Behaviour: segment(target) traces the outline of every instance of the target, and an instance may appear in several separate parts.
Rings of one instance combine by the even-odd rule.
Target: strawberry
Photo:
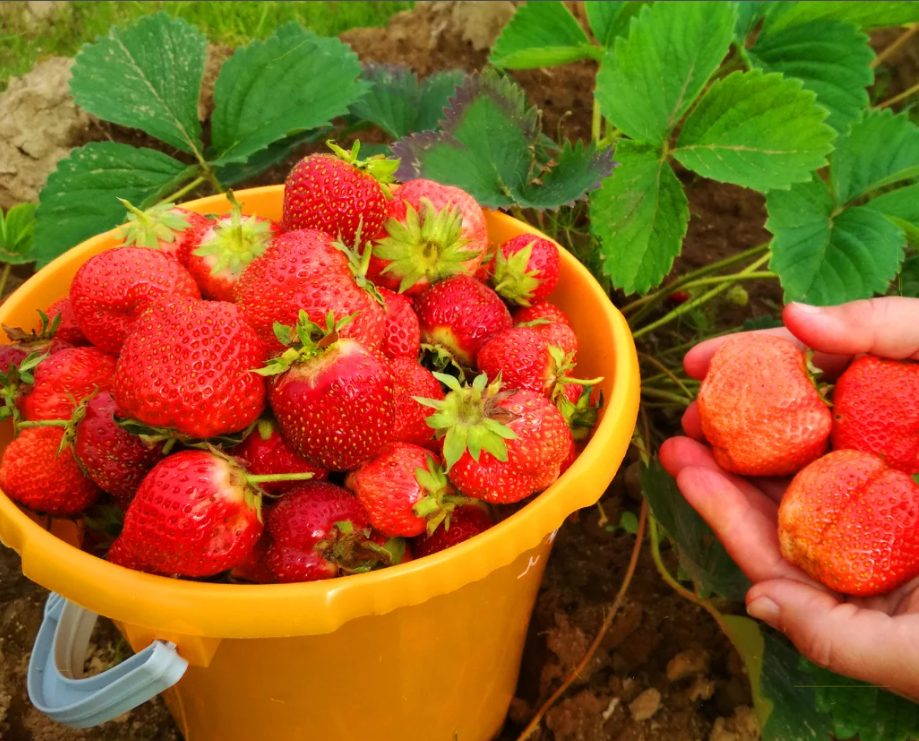
[[[856,596],[868,596],[889,592],[919,574],[919,485],[903,472],[890,468],[878,457],[861,451],[843,450],[830,453],[805,468],[795,477],[784,495],[779,511],[779,538],[783,555],[816,579],[833,590]]]
[[[433,286],[416,300],[416,309],[419,319],[422,343],[444,347],[461,366],[474,367],[478,350],[491,336],[511,326],[511,317],[505,305],[494,292],[471,276],[456,275]]]
[[[409,537],[436,530],[442,523],[448,523],[453,509],[465,499],[457,497],[445,474],[439,458],[424,448],[406,443],[389,443],[375,457],[348,474],[345,481],[346,488],[355,494],[368,513],[373,528],[384,535]]]
[[[126,568],[147,573],[159,575],[163,575],[146,563],[136,554],[132,552],[123,540],[116,539],[108,550],[105,557],[109,562]]]
[[[405,204],[404,216],[400,214],[401,206],[393,207],[392,218],[387,219],[384,233],[376,238],[373,249],[375,259],[370,274],[380,285],[411,295],[420,294],[436,282],[458,274],[475,275],[488,249],[487,227],[482,209],[469,194],[456,187],[442,185],[431,180],[417,179],[404,183],[399,189],[397,198]]]
[[[260,584],[272,583],[274,579],[268,567],[268,550],[272,541],[265,530],[247,557],[230,571],[230,576],[234,579]],[[263,511],[263,521],[268,518],[267,512]]]
[[[231,303],[202,301],[191,298],[172,296],[157,301],[139,318],[118,359],[113,391],[118,405],[127,415],[147,425],[172,429],[191,438],[206,438],[242,430],[258,418],[265,406],[265,385],[263,379],[251,371],[265,363],[266,351],[253,330],[244,321],[238,308]]]
[[[280,357],[272,359],[259,373],[273,377],[269,384],[269,402],[276,416],[280,432],[289,446],[312,464],[330,470],[350,470],[371,457],[390,439],[394,418],[394,378],[389,360],[379,352],[353,339],[341,337],[339,330],[347,324],[349,317],[336,323],[331,313],[324,329],[310,320],[305,312],[301,312],[300,320],[294,329],[277,325],[278,340],[289,347]]]
[[[395,416],[391,439],[397,442],[411,443],[433,449],[440,448],[434,439],[433,430],[427,425],[427,418],[433,414],[433,410],[417,402],[414,397],[443,400],[444,394],[440,383],[429,370],[412,358],[399,357],[392,360],[392,368],[395,380]]]
[[[392,176],[399,164],[397,160],[387,160],[380,157],[358,160],[359,142],[355,142],[349,153],[331,142],[327,142],[334,154],[313,154],[298,162],[292,169],[285,182],[283,213],[283,226],[286,231],[309,229],[319,230],[347,244],[355,244],[359,234],[375,235],[382,227],[386,212],[386,198],[385,183],[392,182]]]
[[[136,247],[156,249],[177,262],[184,263],[191,246],[196,245],[210,226],[210,220],[203,215],[178,207],[171,203],[156,205],[143,212],[124,199],[119,199],[128,211],[128,220],[122,228],[123,245]]]
[[[478,368],[492,380],[499,378],[510,388],[531,390],[541,393],[554,402],[564,396],[575,403],[582,393],[571,386],[597,384],[601,379],[583,380],[572,376],[575,365],[571,356],[566,356],[561,348],[551,346],[541,334],[528,327],[511,327],[492,336],[480,349],[477,358]]]
[[[249,475],[235,460],[211,450],[186,450],[166,457],[155,466],[144,479],[126,513],[123,531],[114,544],[128,557],[148,570],[168,575],[191,577],[208,577],[236,567],[249,557],[263,530],[260,514],[261,498],[255,485],[267,480],[291,480],[308,478],[310,474],[292,473],[285,476],[267,477]]]
[[[407,297],[384,288],[379,288],[379,292],[385,302],[385,324],[383,340],[381,350],[390,358],[403,357],[417,358],[420,348],[420,329],[417,316],[414,312],[411,300]]]
[[[384,332],[385,314],[382,301],[373,296],[373,288],[363,276],[365,266],[359,265],[348,251],[337,247],[329,235],[313,230],[289,232],[278,237],[270,247],[245,270],[236,288],[236,301],[246,320],[270,349],[281,349],[274,333],[274,323],[292,325],[297,322],[300,311],[305,311],[312,321],[323,323],[330,312],[339,317],[354,315],[353,319],[342,331],[342,336],[355,338],[372,349],[380,348]]]
[[[495,291],[509,303],[527,307],[543,300],[553,291],[559,280],[560,264],[560,257],[557,246],[552,241],[527,234],[521,234],[503,243],[496,252],[494,264],[492,271]]]
[[[741,334],[725,342],[716,353],[698,396],[698,408],[703,434],[712,446],[715,459],[723,469],[742,475],[759,476],[784,476],[794,474],[821,456],[826,450],[832,424],[830,411],[809,375],[806,357],[788,340],[764,334]]]
[[[410,562],[414,560],[414,554],[410,541],[401,537],[388,537],[379,533],[375,532],[371,534],[370,540],[385,549],[389,555],[389,565],[397,565]]]
[[[130,433],[118,426],[114,417],[122,416],[110,391],[103,391],[90,399],[78,413],[79,418],[74,420],[75,434],[73,449],[87,477],[103,490],[116,498],[122,505],[127,506],[146,475],[163,456],[164,443],[160,441],[149,441]]]
[[[5,374],[14,368],[18,368],[21,363],[29,355],[29,351],[22,347],[16,344],[8,344],[0,346],[0,372]]]
[[[567,385],[563,387],[563,394],[556,398],[555,403],[569,427],[575,442],[584,442],[589,438],[598,421],[599,412],[603,405],[603,392],[598,393],[598,398],[595,402],[592,393],[593,387],[589,384],[584,386],[574,385]]]
[[[419,558],[437,553],[467,540],[487,530],[494,525],[494,520],[486,507],[479,504],[471,504],[459,507],[454,510],[449,527],[441,527],[432,534],[414,539],[414,556]]]
[[[324,481],[300,485],[283,497],[271,510],[266,518],[266,528],[272,539],[268,552],[267,565],[274,580],[280,582],[314,581],[367,570],[377,563],[388,561],[389,557],[381,547],[372,542],[368,515],[359,502],[344,489]]]
[[[174,260],[155,250],[123,247],[110,250],[94,256],[81,266],[73,280],[70,297],[73,310],[79,327],[90,342],[107,352],[118,353],[138,318],[153,301],[164,296],[179,296],[201,298],[198,288],[189,272]]]
[[[90,344],[77,324],[70,297],[65,297],[51,304],[46,313],[51,321],[60,314],[59,326],[54,334],[54,338],[74,346],[80,346]]]
[[[540,302],[528,307],[517,309],[513,314],[513,321],[516,326],[528,327],[541,334],[550,344],[561,348],[566,355],[571,355],[576,360],[578,348],[578,340],[566,315],[559,309],[553,305],[546,302]]]
[[[852,449],[865,451],[882,457],[888,465],[912,475],[919,472],[919,363],[889,360],[868,356],[856,359],[837,381],[833,394],[833,417],[832,445],[836,449]]]
[[[235,447],[232,453],[246,462],[248,471],[253,474],[271,474],[295,472],[313,472],[313,480],[322,481],[328,478],[329,471],[312,465],[292,450],[282,438],[274,422],[267,420],[259,420],[255,430],[250,433],[241,444]],[[277,495],[285,493],[297,484],[289,482],[264,483],[262,489],[269,493]]]
[[[564,461],[562,463],[560,469],[560,474],[564,474],[569,469],[576,459],[578,455],[578,449],[574,440],[572,440],[572,444],[568,454]]]
[[[62,447],[65,431],[59,427],[37,427],[24,430],[7,447],[0,463],[0,489],[14,501],[36,511],[58,517],[75,517],[96,502],[102,493],[81,471],[69,447]]]
[[[451,390],[443,401],[423,400],[425,404],[437,410],[427,421],[442,439],[444,456],[450,481],[465,495],[493,503],[511,504],[546,488],[558,478],[561,465],[571,451],[572,434],[558,409],[541,394],[527,390],[502,391],[500,381],[489,383],[485,374],[478,375],[471,386],[462,387],[453,376],[435,374]]]
[[[34,370],[34,384],[30,392],[20,398],[18,403],[23,417],[27,420],[57,420],[69,418],[78,404],[94,392],[110,390],[114,381],[116,358],[95,347],[78,347],[61,351],[42,360]]]
[[[243,216],[241,206],[236,200],[231,190],[226,194],[232,206],[231,212],[210,222],[199,238],[198,242],[189,244],[183,260],[199,287],[204,298],[233,303],[235,288],[243,272],[253,260],[262,254],[280,228],[268,219],[253,215]]]

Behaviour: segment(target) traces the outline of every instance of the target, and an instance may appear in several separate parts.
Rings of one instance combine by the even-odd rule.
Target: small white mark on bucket
[[[520,579],[527,575],[533,566],[534,567],[538,562],[541,556],[537,555],[537,556],[529,558],[528,564],[524,572],[520,574],[517,578]]]
[[[558,532],[558,528],[557,528],[550,533],[548,537],[548,543],[550,544],[554,543],[554,541],[556,537]]]

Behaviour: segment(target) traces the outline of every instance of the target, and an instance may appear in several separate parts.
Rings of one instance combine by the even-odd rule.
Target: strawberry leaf
[[[680,183],[670,166],[658,150],[650,146],[624,140],[616,152],[621,164],[612,176],[604,181],[601,189],[591,194],[590,203],[591,227],[593,234],[599,238],[604,271],[616,286],[629,293],[643,293],[661,281],[670,270],[674,259],[679,253],[689,220],[687,200]]]
[[[803,88],[800,81],[753,69],[749,72],[736,72],[714,83],[685,121],[673,154],[683,165],[706,177],[762,191],[789,188],[792,184],[809,180],[812,171],[824,165],[835,135],[834,130],[822,123],[827,115],[826,109],[815,104],[816,94]]]
[[[867,112],[837,139],[834,151],[830,158],[830,184],[837,203],[843,205],[883,187],[914,178],[919,174],[919,128],[909,120],[907,112],[896,116],[889,109]]]
[[[791,26],[818,20],[834,20],[851,22],[865,30],[890,26],[895,26],[919,21],[919,3],[907,1],[850,2],[846,0],[830,1],[792,2],[776,2],[779,12],[767,14],[766,30],[775,31]]]
[[[657,3],[646,7],[632,20],[628,37],[620,40],[604,60],[597,78],[596,97],[605,116],[618,128],[632,138],[657,143],[663,142],[692,104],[727,53],[732,40],[736,12],[731,2],[693,2],[675,4]]]
[[[919,247],[919,184],[913,184],[884,194],[869,201],[867,207],[882,214],[903,229],[909,243],[915,248]]]
[[[214,164],[221,166],[234,162],[242,162],[275,142],[308,130],[328,126],[332,119],[343,114],[367,89],[368,85],[358,79],[361,69],[357,57],[345,44],[334,38],[320,38],[295,22],[284,25],[265,41],[257,40],[238,50],[222,67],[214,89],[215,108],[211,123]]]
[[[9,209],[5,215],[0,208],[0,262],[13,265],[26,264],[35,260],[33,254],[36,204],[28,203],[21,203]]]
[[[598,150],[591,144],[586,146],[580,141],[573,143],[565,141],[560,150],[555,151],[555,163],[548,167],[540,177],[522,185],[510,184],[510,191],[517,204],[523,207],[539,210],[554,209],[561,205],[571,206],[586,193],[600,187],[602,180],[611,173],[614,165],[612,160],[613,154],[611,149]]]
[[[510,69],[528,69],[565,64],[583,59],[598,58],[603,51],[592,45],[585,32],[563,3],[557,0],[545,0],[541,2],[529,2],[518,8],[493,45],[489,60],[495,67]]]
[[[635,16],[647,2],[627,1],[627,2],[607,0],[588,0],[584,6],[589,23],[594,36],[599,43],[611,49],[617,37],[624,36],[628,33],[631,18]]]
[[[899,277],[899,291],[900,295],[914,298],[919,298],[919,256],[914,255],[906,259],[901,269]]]
[[[736,41],[742,44],[746,38],[750,33],[765,16],[771,6],[776,4],[773,0],[741,0],[733,3],[737,12],[737,22],[735,26],[735,37]]]
[[[40,268],[83,240],[112,228],[124,221],[125,211],[117,197],[125,198],[141,206],[150,204],[193,176],[197,168],[189,167],[166,155],[150,149],[140,149],[113,142],[89,143],[73,151],[60,161],[41,192],[36,218],[34,254]]]
[[[200,87],[203,74],[207,40],[195,27],[184,21],[161,12],[139,20],[123,30],[113,26],[107,37],[98,37],[95,42],[84,46],[74,65],[70,88],[76,102],[83,109],[107,121],[141,130],[186,153],[201,154],[201,128],[197,113]]]
[[[870,65],[874,55],[867,35],[859,31],[854,24],[824,19],[771,32],[762,32],[748,53],[753,64],[768,73],[778,73],[801,80],[805,89],[813,91],[817,96],[817,101],[831,112],[825,122],[837,130],[845,129],[870,102],[866,87],[874,83],[874,75]]]
[[[281,163],[289,156],[305,144],[312,143],[328,137],[330,131],[327,127],[292,135],[276,142],[266,148],[254,154],[244,162],[233,162],[215,169],[216,177],[225,185],[232,185],[255,177],[274,165]]]
[[[773,234],[771,269],[778,273],[785,291],[786,301],[804,301],[819,305],[831,305],[868,297],[885,292],[896,275],[902,260],[905,238],[902,230],[879,213],[865,207],[851,207],[836,213],[832,197],[823,182],[818,179],[786,191],[771,191],[766,198],[769,217],[765,227]]]

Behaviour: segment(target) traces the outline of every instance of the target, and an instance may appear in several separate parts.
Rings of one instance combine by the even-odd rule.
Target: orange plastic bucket
[[[555,532],[570,513],[596,503],[620,466],[632,434],[639,404],[639,376],[635,348],[627,324],[589,272],[563,249],[561,279],[551,300],[570,316],[580,341],[579,370],[585,377],[603,376],[605,406],[593,438],[571,468],[546,492],[491,530],[447,551],[394,568],[324,582],[282,585],[232,585],[197,583],[146,575],[116,566],[74,548],[74,524],[60,521],[48,533],[0,492],[0,539],[21,554],[24,576],[83,607],[115,620],[136,652],[158,639],[174,642],[189,666],[182,680],[163,695],[187,741],[290,741],[297,739],[400,741],[487,741],[499,733],[515,689],[528,624]],[[0,307],[0,323],[9,326],[35,327],[37,310],[68,294],[71,279],[85,259],[118,244],[117,229],[84,242],[36,274]],[[245,211],[276,219],[281,217],[283,186],[271,186],[236,193]],[[494,244],[536,230],[502,213],[487,213],[489,236]],[[226,213],[230,207],[222,195],[187,203],[185,207],[201,213]],[[0,433],[0,451],[11,440],[9,422]]]

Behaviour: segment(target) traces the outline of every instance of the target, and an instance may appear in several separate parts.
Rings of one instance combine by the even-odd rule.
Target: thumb
[[[785,580],[774,580],[758,583],[747,593],[747,610],[749,614],[784,632],[804,656],[814,663],[837,673],[883,687],[915,700],[919,697],[919,615],[890,616],[885,613],[842,602],[831,594],[800,582]]]

